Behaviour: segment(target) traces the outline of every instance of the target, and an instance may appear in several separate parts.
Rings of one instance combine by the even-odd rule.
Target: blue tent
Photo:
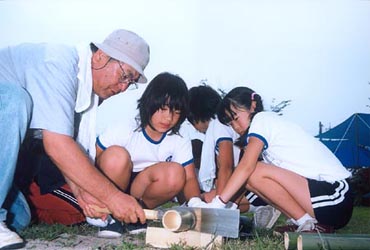
[[[370,114],[356,113],[337,126],[327,131],[316,136],[318,138],[335,154],[345,167],[350,168],[370,167]]]

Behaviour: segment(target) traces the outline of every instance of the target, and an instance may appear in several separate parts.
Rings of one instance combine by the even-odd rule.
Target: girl
[[[222,99],[218,92],[208,85],[202,85],[189,88],[189,111],[187,119],[197,131],[206,134],[200,149],[201,153],[199,176],[199,180],[203,198],[206,202],[210,202],[216,195],[221,193],[232,173],[234,168],[238,163],[240,155],[240,147],[232,144],[238,137],[236,132],[230,127],[219,122],[216,116],[217,112],[217,108]],[[254,212],[253,222],[256,227],[263,228],[271,228],[280,215],[280,211],[268,205],[253,193],[249,191],[246,195],[244,189],[242,194],[238,194],[232,199],[238,206],[241,212]]]
[[[249,190],[253,192],[284,213],[295,225],[288,228],[283,228],[283,232],[293,228],[293,230],[307,232],[312,231],[331,232],[346,225],[351,218],[353,206],[353,201],[351,191],[346,179],[350,177],[350,172],[346,170],[335,156],[320,142],[302,130],[299,126],[284,120],[274,112],[264,112],[261,97],[252,90],[246,87],[237,87],[230,91],[223,99],[218,112],[218,118],[222,123],[231,125],[236,132],[241,135],[240,139],[245,145],[244,154],[222,193],[214,198],[208,207],[223,207],[241,187],[245,186]],[[263,162],[257,160],[262,154]]]
[[[129,125],[120,123],[110,128],[100,135],[97,140],[97,156],[96,161],[99,168],[122,190],[130,194],[140,201],[144,208],[154,208],[173,199],[176,195],[180,202],[189,201],[192,205],[202,204],[200,197],[200,192],[194,167],[191,145],[190,141],[180,136],[178,132],[181,124],[185,120],[188,110],[188,90],[184,81],[178,76],[168,73],[161,73],[150,82],[138,102],[139,115],[137,120],[138,124]]]

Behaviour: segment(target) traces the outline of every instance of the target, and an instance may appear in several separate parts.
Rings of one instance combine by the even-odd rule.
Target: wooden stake
[[[148,227],[146,234],[146,243],[154,247],[161,248],[169,248],[175,244],[183,244],[187,246],[205,249],[213,249],[216,247],[222,247],[222,236],[216,236],[211,234],[198,232],[193,230],[189,230],[184,232],[175,233],[164,228],[156,227]]]

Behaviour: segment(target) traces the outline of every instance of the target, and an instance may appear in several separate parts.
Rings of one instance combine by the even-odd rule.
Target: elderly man
[[[131,85],[147,81],[143,72],[149,61],[149,46],[143,39],[133,32],[121,29],[113,32],[101,43],[92,43],[84,48],[50,44],[24,44],[0,49],[0,139],[3,144],[0,155],[0,249],[22,247],[25,243],[15,232],[8,229],[20,230],[30,223],[30,211],[25,198],[16,186],[22,186],[22,191],[27,190],[32,181],[30,193],[27,195],[39,216],[47,222],[58,222],[65,213],[61,210],[53,213],[41,214],[42,206],[50,201],[54,202],[59,197],[61,201],[74,199],[83,216],[104,218],[106,215],[96,212],[91,205],[108,208],[116,219],[127,222],[145,222],[145,216],[141,207],[134,198],[122,192],[94,167],[95,149],[95,127],[97,106],[104,100],[127,89]],[[78,222],[81,218],[77,216],[69,223]],[[18,156],[18,167],[15,175]],[[68,191],[73,192],[68,197]]]

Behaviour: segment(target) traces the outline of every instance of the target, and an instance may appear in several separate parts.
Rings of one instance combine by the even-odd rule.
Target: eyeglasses
[[[122,65],[123,63],[119,61],[112,58],[110,58],[117,62],[119,66],[122,71],[122,73],[118,80],[118,82],[124,84],[128,84],[128,89],[130,90],[135,89],[139,88],[138,87],[137,83],[140,77],[140,74],[135,80],[131,74],[126,74],[125,70],[124,70]]]

